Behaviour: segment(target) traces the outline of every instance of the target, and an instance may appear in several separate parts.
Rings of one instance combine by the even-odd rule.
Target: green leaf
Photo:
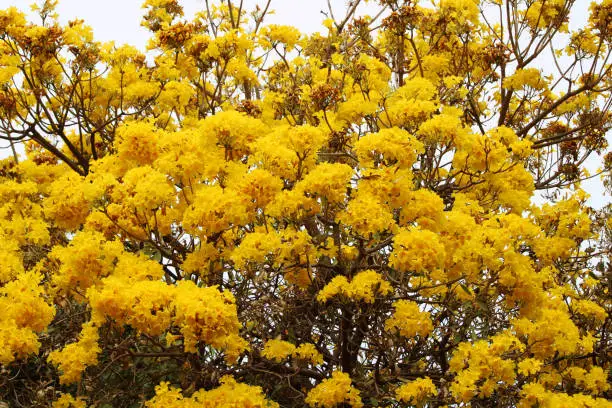
[[[472,295],[473,293],[471,291],[465,284],[461,283],[460,284],[461,288],[469,295]]]

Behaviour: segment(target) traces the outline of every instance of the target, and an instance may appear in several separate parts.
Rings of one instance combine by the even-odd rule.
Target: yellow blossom
[[[354,408],[359,408],[363,406],[359,391],[351,386],[351,380],[348,374],[339,371],[335,371],[330,378],[324,380],[309,392],[306,398],[306,403],[313,408],[332,408],[343,404],[347,404]]]

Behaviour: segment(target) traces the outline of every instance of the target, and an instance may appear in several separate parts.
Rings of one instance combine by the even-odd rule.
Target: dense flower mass
[[[211,408],[254,407],[252,408],[275,408],[279,405],[271,401],[267,400],[263,394],[261,388],[239,383],[230,377],[224,377],[220,379],[220,386],[214,389],[208,391],[204,390],[199,390],[193,393],[191,397],[184,397],[181,393],[181,389],[170,388],[167,382],[161,383],[155,390],[155,396],[144,405],[148,408],[184,408],[188,407]]]
[[[179,0],[144,0],[142,25],[151,33],[147,50],[96,41],[85,21],[60,22],[54,0],[39,0],[33,7],[34,20],[16,6],[0,11],[0,139],[11,149],[0,164],[0,406],[85,407],[463,407],[611,407],[611,204],[592,209],[582,181],[601,178],[608,193],[612,186],[612,153],[608,151],[611,109],[612,0],[593,2],[586,25],[573,29],[572,0],[523,1],[515,0],[376,0],[368,3],[379,10],[370,16],[361,15],[363,0],[352,0],[343,14],[334,1],[319,32],[307,34],[283,24],[266,24],[272,5],[264,1],[254,8],[239,0],[202,2],[203,11],[188,19]]]
[[[318,385],[310,391],[305,401],[310,407],[331,408],[346,405],[355,408],[360,408],[364,406],[359,395],[359,391],[351,386],[351,380],[347,373],[339,372],[333,372],[331,378],[324,380]]]

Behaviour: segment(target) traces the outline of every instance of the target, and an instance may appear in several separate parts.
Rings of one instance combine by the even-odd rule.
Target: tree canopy
[[[361,0],[330,5],[319,33],[306,34],[293,27],[265,22],[274,5],[264,0],[252,10],[238,0],[203,2],[201,13],[187,19],[178,0],[145,0],[142,23],[151,33],[148,50],[97,42],[82,19],[60,25],[53,0],[35,4],[35,22],[15,7],[0,11],[0,139],[13,150],[0,164],[0,404],[21,407],[420,407],[609,407],[611,371],[612,205],[591,209],[581,182],[599,176],[610,190],[612,158],[606,137],[612,125],[612,0],[593,2],[583,27],[571,26],[572,8],[586,6],[573,0],[372,0],[379,10],[374,16],[360,15]]]

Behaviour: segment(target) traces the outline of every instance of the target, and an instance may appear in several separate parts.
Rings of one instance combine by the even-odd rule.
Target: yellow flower
[[[390,166],[396,163],[401,167],[407,167],[412,165],[416,159],[417,154],[421,152],[423,147],[422,143],[406,131],[399,128],[396,127],[388,129],[382,129],[377,133],[369,134],[363,137],[354,145],[362,166],[375,167],[382,165]]]
[[[304,343],[297,347],[293,353],[293,355],[295,358],[311,362],[313,364],[318,365],[323,364],[324,360],[323,359],[323,355],[317,351],[316,347],[311,343]]]
[[[387,231],[394,231],[397,227],[392,214],[387,207],[381,204],[379,200],[367,194],[361,194],[357,193],[355,197],[350,200],[346,209],[338,215],[338,220],[351,228],[351,231],[363,237],[369,238],[375,234]]]
[[[70,384],[80,381],[82,373],[87,367],[97,364],[98,360],[98,355],[102,351],[98,343],[99,339],[98,328],[89,323],[84,325],[81,333],[77,342],[69,344],[59,351],[54,351],[50,353],[47,359],[50,362],[58,366],[61,372],[60,381],[64,384]]]
[[[439,236],[433,232],[416,228],[411,228],[407,229],[401,229],[399,233],[394,236],[394,249],[391,258],[390,266],[404,272],[414,271],[417,272],[427,272],[443,267],[446,259],[446,252],[444,246],[440,241]]]
[[[351,386],[351,380],[348,374],[338,371],[332,372],[332,377],[324,380],[309,392],[306,398],[306,402],[310,407],[317,408],[333,408],[343,404],[347,404],[354,408],[359,408],[363,406],[360,396],[360,391]]]
[[[220,408],[245,407],[254,407],[279,408],[278,404],[266,398],[261,387],[252,386],[239,383],[230,376],[223,376],[220,381],[220,385],[216,388],[209,390],[199,390],[193,393],[192,397],[185,397],[181,394],[181,390],[170,386],[169,382],[161,382],[155,389],[155,396],[144,404],[148,408],[183,408],[187,407]]]
[[[23,358],[38,351],[41,346],[36,333],[44,331],[52,320],[55,314],[55,309],[45,301],[43,287],[39,285],[43,277],[36,272],[30,271],[21,273],[12,280],[0,288],[0,309],[2,313],[0,317],[0,364],[8,364],[17,359]],[[0,268],[5,266],[0,264]]]
[[[522,361],[518,364],[518,373],[527,376],[535,374],[539,371],[541,366],[542,366],[542,362],[540,360],[529,358]]]
[[[278,42],[282,43],[288,48],[295,46],[298,42],[301,36],[301,32],[294,27],[283,25],[277,25],[273,24],[267,26],[263,28],[261,34],[265,39],[271,43],[270,45],[274,44]]]
[[[396,397],[399,401],[413,405],[418,404],[422,404],[426,399],[426,398],[437,394],[437,388],[428,376],[427,377],[409,382],[403,384],[395,390]]]
[[[354,301],[363,301],[367,303],[374,303],[376,295],[381,296],[388,295],[392,290],[391,285],[383,279],[382,275],[372,270],[366,270],[355,275],[350,283],[344,276],[335,276],[318,294],[316,299],[320,302],[325,302],[333,297],[341,294]]]
[[[86,404],[81,397],[74,398],[71,394],[62,394],[55,402],[54,400],[52,407],[55,408],[86,408]]]
[[[411,338],[417,336],[425,337],[433,330],[433,325],[429,313],[420,310],[417,304],[411,301],[405,300],[399,300],[394,303],[395,312],[392,317],[386,320],[385,326],[388,331],[396,332],[405,337]]]
[[[350,166],[343,164],[321,163],[312,169],[312,170],[307,176],[295,186],[296,190],[301,191],[316,197],[324,197],[329,204],[338,204],[345,200],[348,185],[354,170]]]
[[[291,343],[278,339],[271,339],[266,342],[264,348],[262,352],[262,356],[267,359],[272,360],[277,362],[281,362],[294,353],[296,349],[295,345]]]

